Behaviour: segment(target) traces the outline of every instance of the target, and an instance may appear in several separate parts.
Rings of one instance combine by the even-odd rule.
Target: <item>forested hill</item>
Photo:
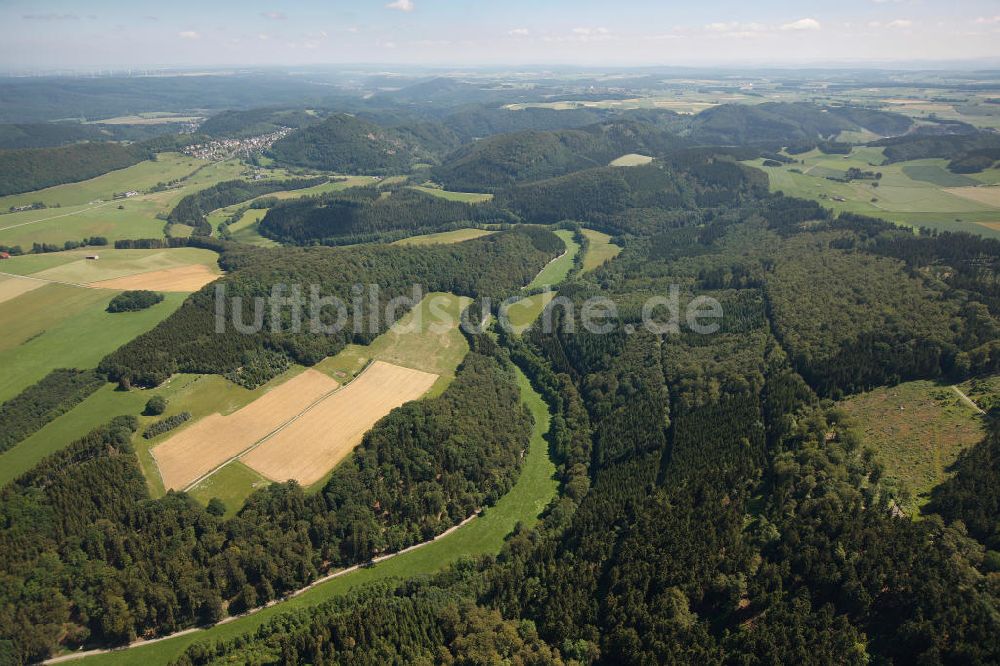
[[[553,177],[596,166],[604,166],[623,154],[632,153],[660,156],[687,144],[671,132],[650,123],[627,121],[613,121],[578,129],[546,132],[524,132],[499,135],[464,147],[447,157],[444,163],[433,171],[434,179],[450,189],[493,192],[516,183]]]
[[[703,145],[744,145],[758,143],[768,143],[779,147],[833,138],[842,131],[866,129],[879,135],[893,136],[903,134],[913,125],[912,120],[900,114],[848,106],[822,107],[806,103],[780,103],[771,102],[758,105],[727,104],[708,109],[694,116],[686,133],[694,141]]]
[[[320,492],[307,493],[293,481],[257,490],[236,517],[223,521],[182,492],[151,500],[130,440],[137,425],[133,417],[120,417],[50,457],[0,492],[0,569],[7,584],[0,589],[0,643],[6,663],[33,663],[46,657],[61,644],[122,644],[144,636],[218,622],[229,612],[235,614],[274,601],[307,585],[325,571],[369,561],[378,554],[397,551],[447,530],[508,493],[516,478],[531,429],[531,416],[522,405],[510,362],[480,345],[480,353],[469,353],[442,396],[408,404],[386,415],[366,436],[354,454],[339,464]]]
[[[408,235],[444,230],[458,224],[509,223],[517,219],[508,212],[489,203],[473,204],[449,200],[409,188],[390,189],[371,187],[351,189],[334,195],[290,201],[271,207],[260,223],[259,230],[262,235],[284,243],[306,245],[317,243],[334,245],[386,237],[393,232]]]
[[[252,322],[252,296],[270,296],[272,284],[298,285],[308,298],[310,285],[318,285],[323,296],[336,296],[344,303],[352,303],[352,286],[378,284],[380,313],[390,299],[401,296],[411,297],[413,284],[422,285],[424,292],[445,291],[472,297],[488,297],[497,301],[529,283],[542,267],[565,249],[561,240],[546,229],[520,228],[451,246],[406,247],[377,245],[349,248],[262,249],[242,246],[223,255],[219,262],[230,274],[191,296],[182,307],[152,330],[103,359],[99,368],[113,380],[133,385],[155,386],[176,372],[217,373],[250,387],[261,384],[285,369],[290,361],[311,365],[337,352],[350,342],[367,344],[387,328],[384,319],[354,323],[353,310],[340,330],[333,334],[312,334],[307,319],[298,332],[286,328],[276,333],[271,331],[271,311],[266,307],[261,331],[252,335],[233,332],[215,333],[215,287],[222,284],[230,296],[242,296],[245,304],[242,322]],[[322,324],[331,325],[338,313],[330,307],[322,312]]]
[[[275,143],[271,149],[271,156],[283,163],[344,173],[379,175],[407,172],[414,164],[421,162],[436,162],[441,154],[456,147],[460,142],[455,135],[440,125],[415,123],[401,128],[386,128],[347,114],[333,114],[322,122],[293,133]]]
[[[85,180],[115,170],[127,167],[152,157],[153,151],[140,144],[130,145],[108,142],[77,143],[55,148],[0,150],[0,196],[32,191],[60,184]]]

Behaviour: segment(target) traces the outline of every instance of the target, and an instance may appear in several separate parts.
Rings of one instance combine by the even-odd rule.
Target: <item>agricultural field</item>
[[[0,215],[0,245],[20,245],[28,250],[33,243],[52,243],[60,245],[67,240],[79,240],[86,237],[103,236],[109,240],[162,237],[164,224],[157,216],[169,213],[179,200],[187,195],[225,180],[237,179],[244,173],[244,167],[236,160],[212,163],[181,156],[182,170],[174,158],[163,158],[147,162],[81,183],[59,186],[50,190],[59,190],[59,198],[77,203],[51,208]],[[182,178],[178,186],[162,191],[140,194],[131,198],[108,201],[113,191],[148,189],[160,181],[166,182],[175,178]],[[144,174],[144,182],[125,173],[149,164],[152,171]],[[40,199],[47,189],[21,195],[29,203]],[[114,176],[111,181],[96,186],[91,183]]]
[[[356,378],[339,390],[311,406],[240,459],[248,466],[266,478],[276,481],[295,480],[305,487],[319,481],[358,445],[367,431],[392,410],[407,402],[418,399],[428,391],[438,379],[437,375],[390,364],[376,360]]]
[[[623,248],[611,242],[611,236],[602,232],[583,228],[582,232],[588,241],[588,246],[584,256],[582,270],[584,273],[592,271],[598,268],[618,255]]]
[[[493,231],[480,229],[457,229],[457,230],[414,236],[395,241],[393,244],[398,245],[406,245],[417,246],[439,244],[451,244],[482,237],[494,233]]]
[[[775,167],[762,167],[762,159],[748,162],[762,169],[769,177],[771,191],[783,191],[786,195],[812,199],[837,212],[848,211],[881,218],[906,226],[926,226],[944,231],[963,231],[996,237],[1000,235],[990,224],[1000,220],[1000,188],[993,185],[1000,176],[1000,169],[991,169],[982,173],[965,175],[953,174],[946,169],[947,159],[926,159],[883,165],[882,148],[858,147],[849,155],[825,155],[817,150],[792,157],[799,162]],[[882,179],[841,182],[829,179],[843,176],[850,167],[882,173]]]
[[[148,112],[133,115],[119,116],[100,120],[90,121],[86,124],[119,125],[154,125],[178,123],[198,123],[206,119],[202,116],[189,115],[167,112]]]
[[[221,274],[217,266],[218,255],[212,251],[198,248],[142,249],[116,249],[105,247],[99,247],[60,252],[14,257],[0,264],[0,271],[48,281],[90,285],[113,289],[124,289],[131,288],[105,284],[106,282],[159,272],[193,268],[208,272],[214,279]],[[97,254],[100,260],[88,260],[84,257]],[[195,291],[196,289],[173,289],[170,291]]]
[[[94,368],[105,355],[150,329],[180,306],[187,294],[168,294],[163,302],[138,312],[106,313],[107,305],[118,292],[110,290],[84,288],[58,284],[48,284],[4,302],[5,313],[0,340],[0,365],[4,370],[0,375],[0,402],[6,401],[53,370],[67,367]]]
[[[149,441],[136,438],[143,469],[154,495],[162,495],[165,485],[150,450],[178,437],[178,451],[233,437],[234,432],[242,439],[211,459],[212,464],[200,464],[197,477],[182,471],[181,476],[191,482],[244,451],[301,413],[323,395],[361,375],[369,363],[380,361],[433,378],[431,385],[420,393],[429,396],[440,395],[454,377],[456,369],[469,350],[468,343],[458,328],[459,316],[471,299],[443,293],[432,293],[369,346],[349,345],[335,356],[325,359],[309,370],[297,366],[255,391],[249,391],[218,376],[177,375],[153,392],[167,391],[168,415],[190,410],[194,418],[181,429]],[[248,475],[232,472],[227,464],[194,485],[195,497],[206,501],[212,497],[202,490],[208,484],[232,511],[258,486],[247,481]],[[264,400],[268,395],[288,396],[302,389],[311,397],[290,408],[268,406],[276,399]],[[325,386],[327,391],[296,388],[307,372],[311,376],[309,386]],[[330,464],[312,484],[314,489],[331,468]],[[184,466],[183,453],[170,456]],[[304,434],[298,441],[307,441],[312,435]],[[245,426],[249,418],[258,426]],[[224,472],[222,479],[214,479],[219,472]],[[315,375],[324,376],[325,381],[316,379]],[[107,413],[105,421],[115,413]]]
[[[884,468],[886,477],[893,482],[899,492],[900,507],[910,515],[927,501],[930,490],[948,477],[948,468],[956,459],[961,451],[981,440],[985,432],[983,423],[977,410],[963,400],[953,387],[928,381],[914,381],[891,387],[885,387],[851,397],[837,404],[851,419],[853,426],[865,445],[873,449]]]
[[[411,186],[411,189],[442,198],[451,201],[457,201],[467,203],[479,203],[492,200],[493,195],[489,193],[475,193],[448,191],[441,188],[423,185],[425,186]]]
[[[558,484],[554,477],[555,465],[549,457],[548,444],[545,438],[550,422],[550,414],[544,400],[532,387],[526,376],[518,370],[518,383],[522,398],[535,419],[528,451],[514,487],[486,512],[458,529],[426,545],[378,562],[370,566],[353,569],[308,589],[300,594],[254,613],[211,627],[124,651],[112,651],[87,658],[79,663],[113,666],[141,663],[151,666],[166,665],[178,657],[190,644],[204,640],[225,640],[252,632],[279,614],[315,606],[367,584],[392,579],[407,579],[435,574],[462,558],[498,553],[506,538],[519,522],[528,527],[535,523],[544,508],[556,496]]]
[[[610,166],[617,167],[624,167],[639,166],[651,163],[654,159],[652,157],[639,154],[632,153],[621,156],[610,162]]]
[[[320,372],[308,370],[275,387],[246,406],[227,416],[216,413],[165,436],[165,441],[154,446],[151,451],[165,489],[184,490],[272,433],[337,388],[337,382]]]
[[[132,190],[142,192],[151,188],[161,182],[165,183],[189,176],[206,163],[179,153],[159,153],[156,160],[149,160],[84,181],[55,186],[31,192],[0,197],[0,211],[7,210],[12,206],[28,205],[34,202],[44,202],[49,208],[57,205],[62,207],[77,206],[99,200],[111,201],[114,193]],[[4,222],[0,226],[8,226]]]

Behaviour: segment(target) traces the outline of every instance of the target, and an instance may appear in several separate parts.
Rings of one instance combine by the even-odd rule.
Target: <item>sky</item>
[[[211,0],[146,3],[130,1],[0,0],[0,69],[8,71],[108,67],[274,65],[372,63],[457,66],[538,64],[619,65],[808,64],[964,60],[1000,57],[1000,0],[799,0],[794,2],[705,0],[305,0],[300,2]]]

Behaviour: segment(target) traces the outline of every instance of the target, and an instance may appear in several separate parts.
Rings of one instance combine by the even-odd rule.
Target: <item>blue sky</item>
[[[641,0],[334,0],[291,2],[184,0],[154,3],[47,0],[0,0],[0,65],[3,69],[169,65],[190,66],[253,64],[384,63],[470,65],[479,64],[571,64],[594,65],[661,64],[802,64],[839,61],[848,62],[1000,58],[1000,3],[995,0],[859,0],[782,2]]]

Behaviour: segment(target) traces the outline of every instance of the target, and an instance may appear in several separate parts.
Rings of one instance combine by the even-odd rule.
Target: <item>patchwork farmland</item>
[[[152,450],[165,489],[184,489],[246,450],[339,386],[333,379],[315,370],[309,370],[280,385],[246,406],[227,416],[213,414],[180,431]]]
[[[275,481],[295,480],[304,485],[310,485],[319,480],[362,441],[363,436],[377,421],[402,404],[419,398],[434,386],[437,375],[379,361],[375,361],[351,383],[313,405],[286,426],[244,456],[242,460],[248,467]]]

